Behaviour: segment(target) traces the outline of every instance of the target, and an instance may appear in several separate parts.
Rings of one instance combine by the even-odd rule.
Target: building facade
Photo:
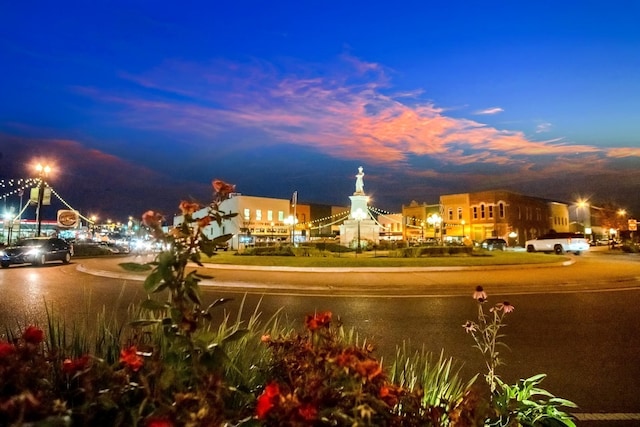
[[[552,230],[559,231],[569,231],[569,210],[567,204],[547,200],[540,198],[527,196],[504,190],[496,190],[471,193],[444,195],[440,197],[440,202],[443,213],[444,234],[448,236],[467,236],[472,240],[479,242],[487,238],[495,237],[504,239],[512,246],[523,246],[526,240],[537,237]]]

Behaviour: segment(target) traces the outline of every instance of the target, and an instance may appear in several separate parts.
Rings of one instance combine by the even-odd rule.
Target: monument
[[[379,239],[380,227],[371,215],[369,211],[368,204],[369,199],[364,192],[364,176],[363,167],[358,167],[358,174],[356,174],[355,191],[350,197],[351,202],[351,206],[349,218],[340,227],[340,244],[344,246],[355,248],[356,250],[363,249],[372,244],[379,244]]]

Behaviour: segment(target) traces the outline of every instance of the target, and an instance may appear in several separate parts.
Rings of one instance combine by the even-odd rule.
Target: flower
[[[268,334],[266,334],[261,336],[261,342],[264,343],[269,343],[271,340],[271,336]]]
[[[307,315],[305,318],[305,323],[307,327],[310,331],[314,331],[323,327],[329,327],[332,317],[332,312],[324,312],[322,313],[316,313],[313,315]]]
[[[482,286],[477,286],[475,291],[473,295],[473,298],[477,300],[478,302],[482,302],[486,301],[487,297],[487,295]]]
[[[200,209],[200,205],[198,203],[186,201],[181,201],[179,207],[183,215],[185,215],[192,214]]]
[[[477,326],[474,322],[468,321],[463,325],[462,325],[465,330],[467,333],[474,332],[477,330]]]
[[[90,358],[88,355],[84,355],[79,358],[75,359],[68,358],[63,361],[62,368],[64,372],[68,374],[72,374],[78,371],[81,371],[87,368],[89,364]]]
[[[147,427],[173,427],[173,423],[169,420],[165,418],[155,417],[153,417],[146,420],[145,425]]]
[[[16,348],[15,347],[12,343],[4,342],[5,341],[0,341],[0,358],[5,358],[15,353]]]
[[[306,421],[311,421],[316,419],[318,411],[316,407],[311,404],[303,404],[298,408],[298,412],[302,418]]]
[[[136,347],[132,346],[127,349],[122,349],[120,353],[120,362],[124,364],[135,372],[136,372],[142,367],[143,363],[143,358],[139,355]]]
[[[212,180],[212,185],[214,190],[219,197],[225,200],[229,194],[235,192],[235,185],[230,184],[218,179]]]
[[[149,210],[142,215],[142,221],[144,225],[153,229],[160,228],[164,218],[161,214],[151,210]]]
[[[257,401],[256,410],[256,414],[258,419],[264,419],[269,411],[275,406],[275,399],[279,396],[280,392],[278,384],[274,382],[270,382],[265,388],[262,394],[258,397]]]
[[[503,303],[496,305],[505,313],[509,313],[515,310],[515,307],[508,302],[509,301],[504,301]]]
[[[33,326],[29,326],[24,331],[22,336],[25,341],[30,344],[40,344],[44,338],[44,334],[43,330],[37,327]]]

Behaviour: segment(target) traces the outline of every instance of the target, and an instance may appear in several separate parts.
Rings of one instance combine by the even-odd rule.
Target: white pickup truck
[[[566,252],[572,252],[578,256],[583,251],[588,251],[590,247],[589,243],[583,234],[578,233],[558,232],[556,233],[549,233],[535,239],[526,241],[525,245],[527,252],[543,252],[548,253],[553,252],[557,254],[562,254]]]

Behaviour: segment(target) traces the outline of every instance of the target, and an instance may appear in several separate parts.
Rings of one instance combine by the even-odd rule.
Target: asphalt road
[[[264,320],[277,311],[297,323],[313,310],[329,310],[341,317],[346,327],[353,327],[359,335],[377,345],[379,355],[388,361],[398,345],[407,342],[413,348],[423,347],[437,353],[441,351],[464,363],[461,373],[466,378],[483,371],[481,358],[461,326],[467,320],[474,320],[477,308],[471,295],[476,284],[482,284],[488,292],[490,303],[509,300],[517,309],[509,315],[504,340],[509,347],[503,354],[506,364],[499,373],[509,382],[539,373],[549,374],[542,386],[557,395],[579,403],[580,424],[590,426],[623,426],[640,425],[640,338],[638,334],[638,308],[640,304],[640,257],[594,253],[574,258],[576,262],[565,266],[452,271],[324,272],[231,270],[226,268],[206,270],[216,278],[203,286],[204,299],[210,302],[219,297],[237,298],[227,309],[234,314],[239,310],[243,299],[246,319],[257,306]],[[125,319],[127,307],[146,296],[141,285],[142,275],[123,274],[116,267],[121,258],[77,260],[68,266],[14,267],[0,271],[0,325],[8,326],[46,321],[44,304],[73,322],[91,322],[100,309],[116,318]],[[604,421],[590,421],[603,416]]]

